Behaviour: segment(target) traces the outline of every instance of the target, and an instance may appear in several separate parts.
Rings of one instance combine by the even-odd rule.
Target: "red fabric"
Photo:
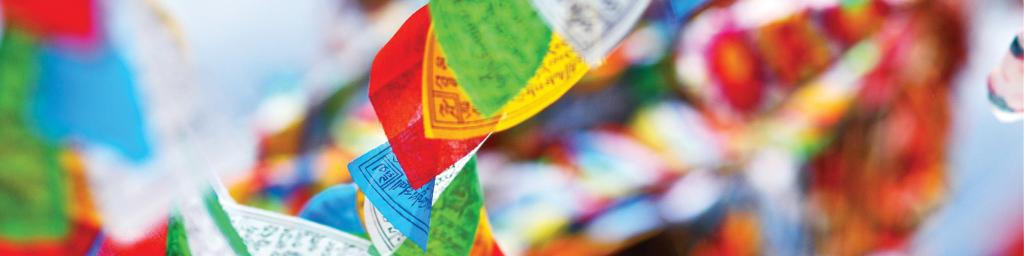
[[[108,239],[104,239],[98,252],[98,255],[166,255],[167,229],[167,223],[165,222],[159,226],[144,238],[131,244],[120,244]]]
[[[89,0],[2,0],[2,6],[5,17],[13,23],[40,34],[48,36],[57,35],[72,36],[82,38],[91,38],[94,32],[94,21],[93,2]]]
[[[492,254],[490,255],[497,256],[503,256],[505,255],[498,244],[496,243],[495,243],[492,250]]]
[[[734,30],[720,34],[714,38],[708,50],[708,61],[711,74],[717,81],[720,89],[727,102],[735,109],[745,113],[755,110],[760,104],[763,92],[762,71],[757,57],[753,49],[747,42],[742,32]]]
[[[422,72],[424,51],[430,22],[429,9],[425,5],[410,17],[383,48],[378,53],[371,67],[369,86],[369,98],[384,129],[397,160],[401,165],[413,188],[418,188],[431,181],[438,174],[472,151],[484,138],[460,140],[430,139],[425,137],[422,116]]]
[[[301,210],[312,197],[314,195],[308,187],[303,186],[295,189],[295,191],[289,195],[288,199],[285,202],[287,206],[287,210],[290,215],[297,216]]]
[[[1024,232],[1018,232],[1014,241],[1001,252],[1001,255],[1024,255]]]

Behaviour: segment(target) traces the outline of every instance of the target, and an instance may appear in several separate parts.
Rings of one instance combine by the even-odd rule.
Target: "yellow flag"
[[[428,36],[425,52],[422,93],[423,97],[423,117],[426,138],[463,139],[484,136],[492,132],[502,131],[512,127],[535,115],[554,102],[572,87],[589,69],[582,58],[559,35],[553,35],[548,52],[542,60],[542,64],[520,92],[500,110],[500,114],[490,118],[485,118],[472,106],[467,95],[458,84],[455,73],[447,66],[444,52],[437,42],[431,29]]]

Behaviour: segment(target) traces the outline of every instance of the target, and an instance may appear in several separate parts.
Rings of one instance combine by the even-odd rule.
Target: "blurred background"
[[[512,255],[1024,255],[1024,123],[999,121],[985,84],[1024,27],[1024,7],[1019,0],[948,1],[944,0],[653,0],[639,23],[600,66],[593,67],[573,89],[537,116],[507,131],[492,135],[478,152],[479,173],[494,234],[504,253]],[[202,189],[212,174],[240,204],[302,218],[311,198],[327,188],[352,182],[346,164],[387,140],[366,95],[369,67],[376,53],[405,19],[427,1],[341,0],[47,0],[0,0],[0,255],[80,255],[128,245],[162,227],[180,196]]]

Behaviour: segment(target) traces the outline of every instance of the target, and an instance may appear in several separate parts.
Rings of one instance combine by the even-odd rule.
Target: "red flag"
[[[382,124],[394,153],[406,174],[413,188],[418,188],[432,180],[438,174],[472,151],[483,141],[485,137],[461,140],[429,139],[425,137],[422,115],[422,90],[424,53],[430,22],[429,10],[425,5],[410,17],[383,48],[377,53],[371,68],[369,83],[369,98]]]
[[[5,16],[13,23],[45,36],[60,35],[82,38],[91,38],[94,31],[94,19],[93,0],[49,0],[45,1],[33,0],[3,0],[2,5]]]

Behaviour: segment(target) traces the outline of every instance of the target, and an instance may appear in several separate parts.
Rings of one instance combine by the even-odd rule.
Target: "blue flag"
[[[395,228],[422,248],[426,248],[431,212],[431,203],[434,185],[434,180],[417,189],[413,189],[391,148],[389,144],[385,143],[349,163],[348,168],[353,179],[368,199]]]

